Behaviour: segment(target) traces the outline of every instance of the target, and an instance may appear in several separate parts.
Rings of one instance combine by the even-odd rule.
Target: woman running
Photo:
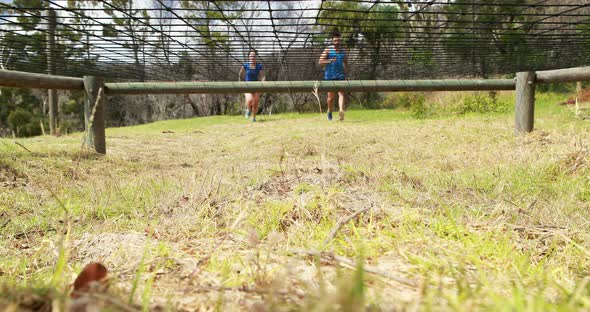
[[[241,68],[239,74],[239,80],[252,81],[265,81],[265,76],[264,69],[262,64],[257,63],[256,56],[256,51],[250,51],[249,56],[249,62],[244,63]],[[252,121],[256,123],[256,117],[258,110],[259,102],[261,93],[245,93],[246,109],[246,118],[249,119],[252,115]]]

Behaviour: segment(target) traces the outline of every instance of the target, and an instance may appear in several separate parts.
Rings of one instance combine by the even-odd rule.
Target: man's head
[[[255,62],[256,60],[256,54],[257,54],[255,50],[251,50],[249,53],[249,61],[251,62]]]
[[[341,35],[339,31],[338,30],[334,30],[331,34],[332,40],[332,44],[334,44],[336,46],[340,46],[341,42]]]

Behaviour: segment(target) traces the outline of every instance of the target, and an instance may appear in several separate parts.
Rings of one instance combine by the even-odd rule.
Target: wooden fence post
[[[517,135],[532,132],[534,127],[534,117],[535,95],[535,79],[536,75],[535,72],[520,72],[516,74],[516,98],[515,121],[515,134]]]
[[[47,65],[48,75],[55,75],[56,61],[56,50],[55,41],[56,19],[56,12],[51,9],[47,9],[48,19],[48,28],[46,38]],[[50,135],[57,135],[58,123],[58,95],[56,89],[49,89],[48,92],[49,119]]]
[[[104,100],[105,96],[104,87],[104,81],[102,78],[93,76],[84,76],[85,101],[84,105],[85,119],[85,127],[86,135],[85,142],[87,146],[92,147],[99,153],[106,154],[105,124],[104,115]]]

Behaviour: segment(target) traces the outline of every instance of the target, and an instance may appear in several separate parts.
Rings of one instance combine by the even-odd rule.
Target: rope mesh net
[[[249,51],[256,50],[260,61],[266,67],[268,80],[316,80],[321,78],[321,67],[316,63],[321,53],[330,42],[330,31],[338,29],[349,57],[350,79],[430,79],[476,77],[488,78],[523,71],[583,66],[590,63],[590,0],[426,0],[404,1],[190,1],[168,0],[90,0],[86,1],[58,0],[0,0],[0,68],[40,73],[48,73],[48,54],[47,35],[53,24],[47,10],[56,12],[54,58],[54,74],[70,76],[97,75],[112,81],[169,81],[192,80],[227,81],[237,80],[240,64],[246,61]]]

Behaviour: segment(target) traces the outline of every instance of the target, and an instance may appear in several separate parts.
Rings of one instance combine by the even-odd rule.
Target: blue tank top
[[[258,77],[260,72],[263,68],[263,65],[259,63],[256,64],[255,68],[251,68],[249,63],[245,63],[244,65],[243,63],[243,69],[244,67],[246,73],[245,76],[245,81],[258,81]]]
[[[345,80],[346,76],[344,70],[344,62],[346,55],[345,51],[342,49],[338,52],[332,47],[331,47],[327,56],[328,60],[335,58],[335,62],[327,64],[325,66],[324,80]]]

